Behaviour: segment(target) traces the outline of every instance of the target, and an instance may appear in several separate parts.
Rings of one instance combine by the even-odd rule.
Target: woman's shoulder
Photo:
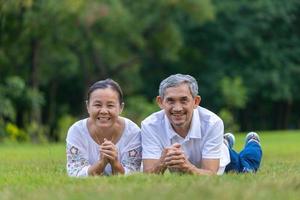
[[[133,135],[140,134],[141,130],[139,126],[136,123],[129,119],[124,117],[121,117],[124,119],[125,125],[124,131],[126,134]]]
[[[125,122],[125,125],[122,136],[119,143],[120,145],[120,147],[124,147],[128,148],[134,146],[139,146],[141,143],[141,130],[137,124],[131,120],[127,118],[122,117]]]
[[[67,138],[67,140],[69,140],[73,138],[77,138],[81,137],[85,134],[87,129],[86,124],[87,119],[82,119],[78,121],[71,125],[68,131]]]

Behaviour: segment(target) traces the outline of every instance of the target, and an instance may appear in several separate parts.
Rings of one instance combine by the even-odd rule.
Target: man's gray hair
[[[178,86],[182,84],[187,84],[193,97],[197,96],[198,94],[198,86],[197,82],[195,78],[189,75],[179,74],[174,74],[176,75],[172,75],[163,80],[160,84],[159,91],[159,96],[163,99],[167,88],[174,87]]]

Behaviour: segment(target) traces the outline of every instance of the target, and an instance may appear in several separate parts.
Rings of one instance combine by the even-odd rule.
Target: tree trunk
[[[30,64],[30,76],[29,83],[32,89],[38,91],[39,89],[38,69],[38,57],[39,43],[37,39],[32,37],[31,42],[31,43]],[[29,115],[29,123],[37,123],[37,125],[40,125],[41,123],[41,110],[40,105],[32,105],[32,108]],[[40,130],[33,130],[35,131],[30,134],[31,136],[33,141],[38,141],[38,131]]]
[[[55,125],[56,127],[56,121],[57,105],[56,100],[57,88],[58,84],[57,86],[58,81],[54,80],[53,80],[50,87],[49,96],[49,104],[48,123],[50,128],[49,135],[49,139],[52,140],[56,141],[58,140],[58,136],[56,135],[54,135]]]

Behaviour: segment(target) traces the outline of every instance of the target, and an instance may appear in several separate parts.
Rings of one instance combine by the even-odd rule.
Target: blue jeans
[[[243,150],[239,153],[230,148],[228,148],[229,150],[231,162],[226,166],[225,171],[226,172],[239,172],[243,173],[252,172],[256,172],[259,168],[261,162],[262,156],[262,150],[260,144],[254,141],[249,141],[245,146]]]

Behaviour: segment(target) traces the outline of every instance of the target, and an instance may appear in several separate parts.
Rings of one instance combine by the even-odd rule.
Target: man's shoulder
[[[161,125],[164,120],[165,113],[164,110],[159,110],[161,111],[158,111],[154,113],[153,113],[143,120],[141,124],[143,125],[141,126],[146,126],[151,125],[149,126]]]
[[[222,120],[218,115],[211,111],[203,107],[199,106],[198,106],[197,110],[199,114],[200,118],[200,120],[204,122],[205,123],[209,123],[213,124],[218,122],[222,122]]]

